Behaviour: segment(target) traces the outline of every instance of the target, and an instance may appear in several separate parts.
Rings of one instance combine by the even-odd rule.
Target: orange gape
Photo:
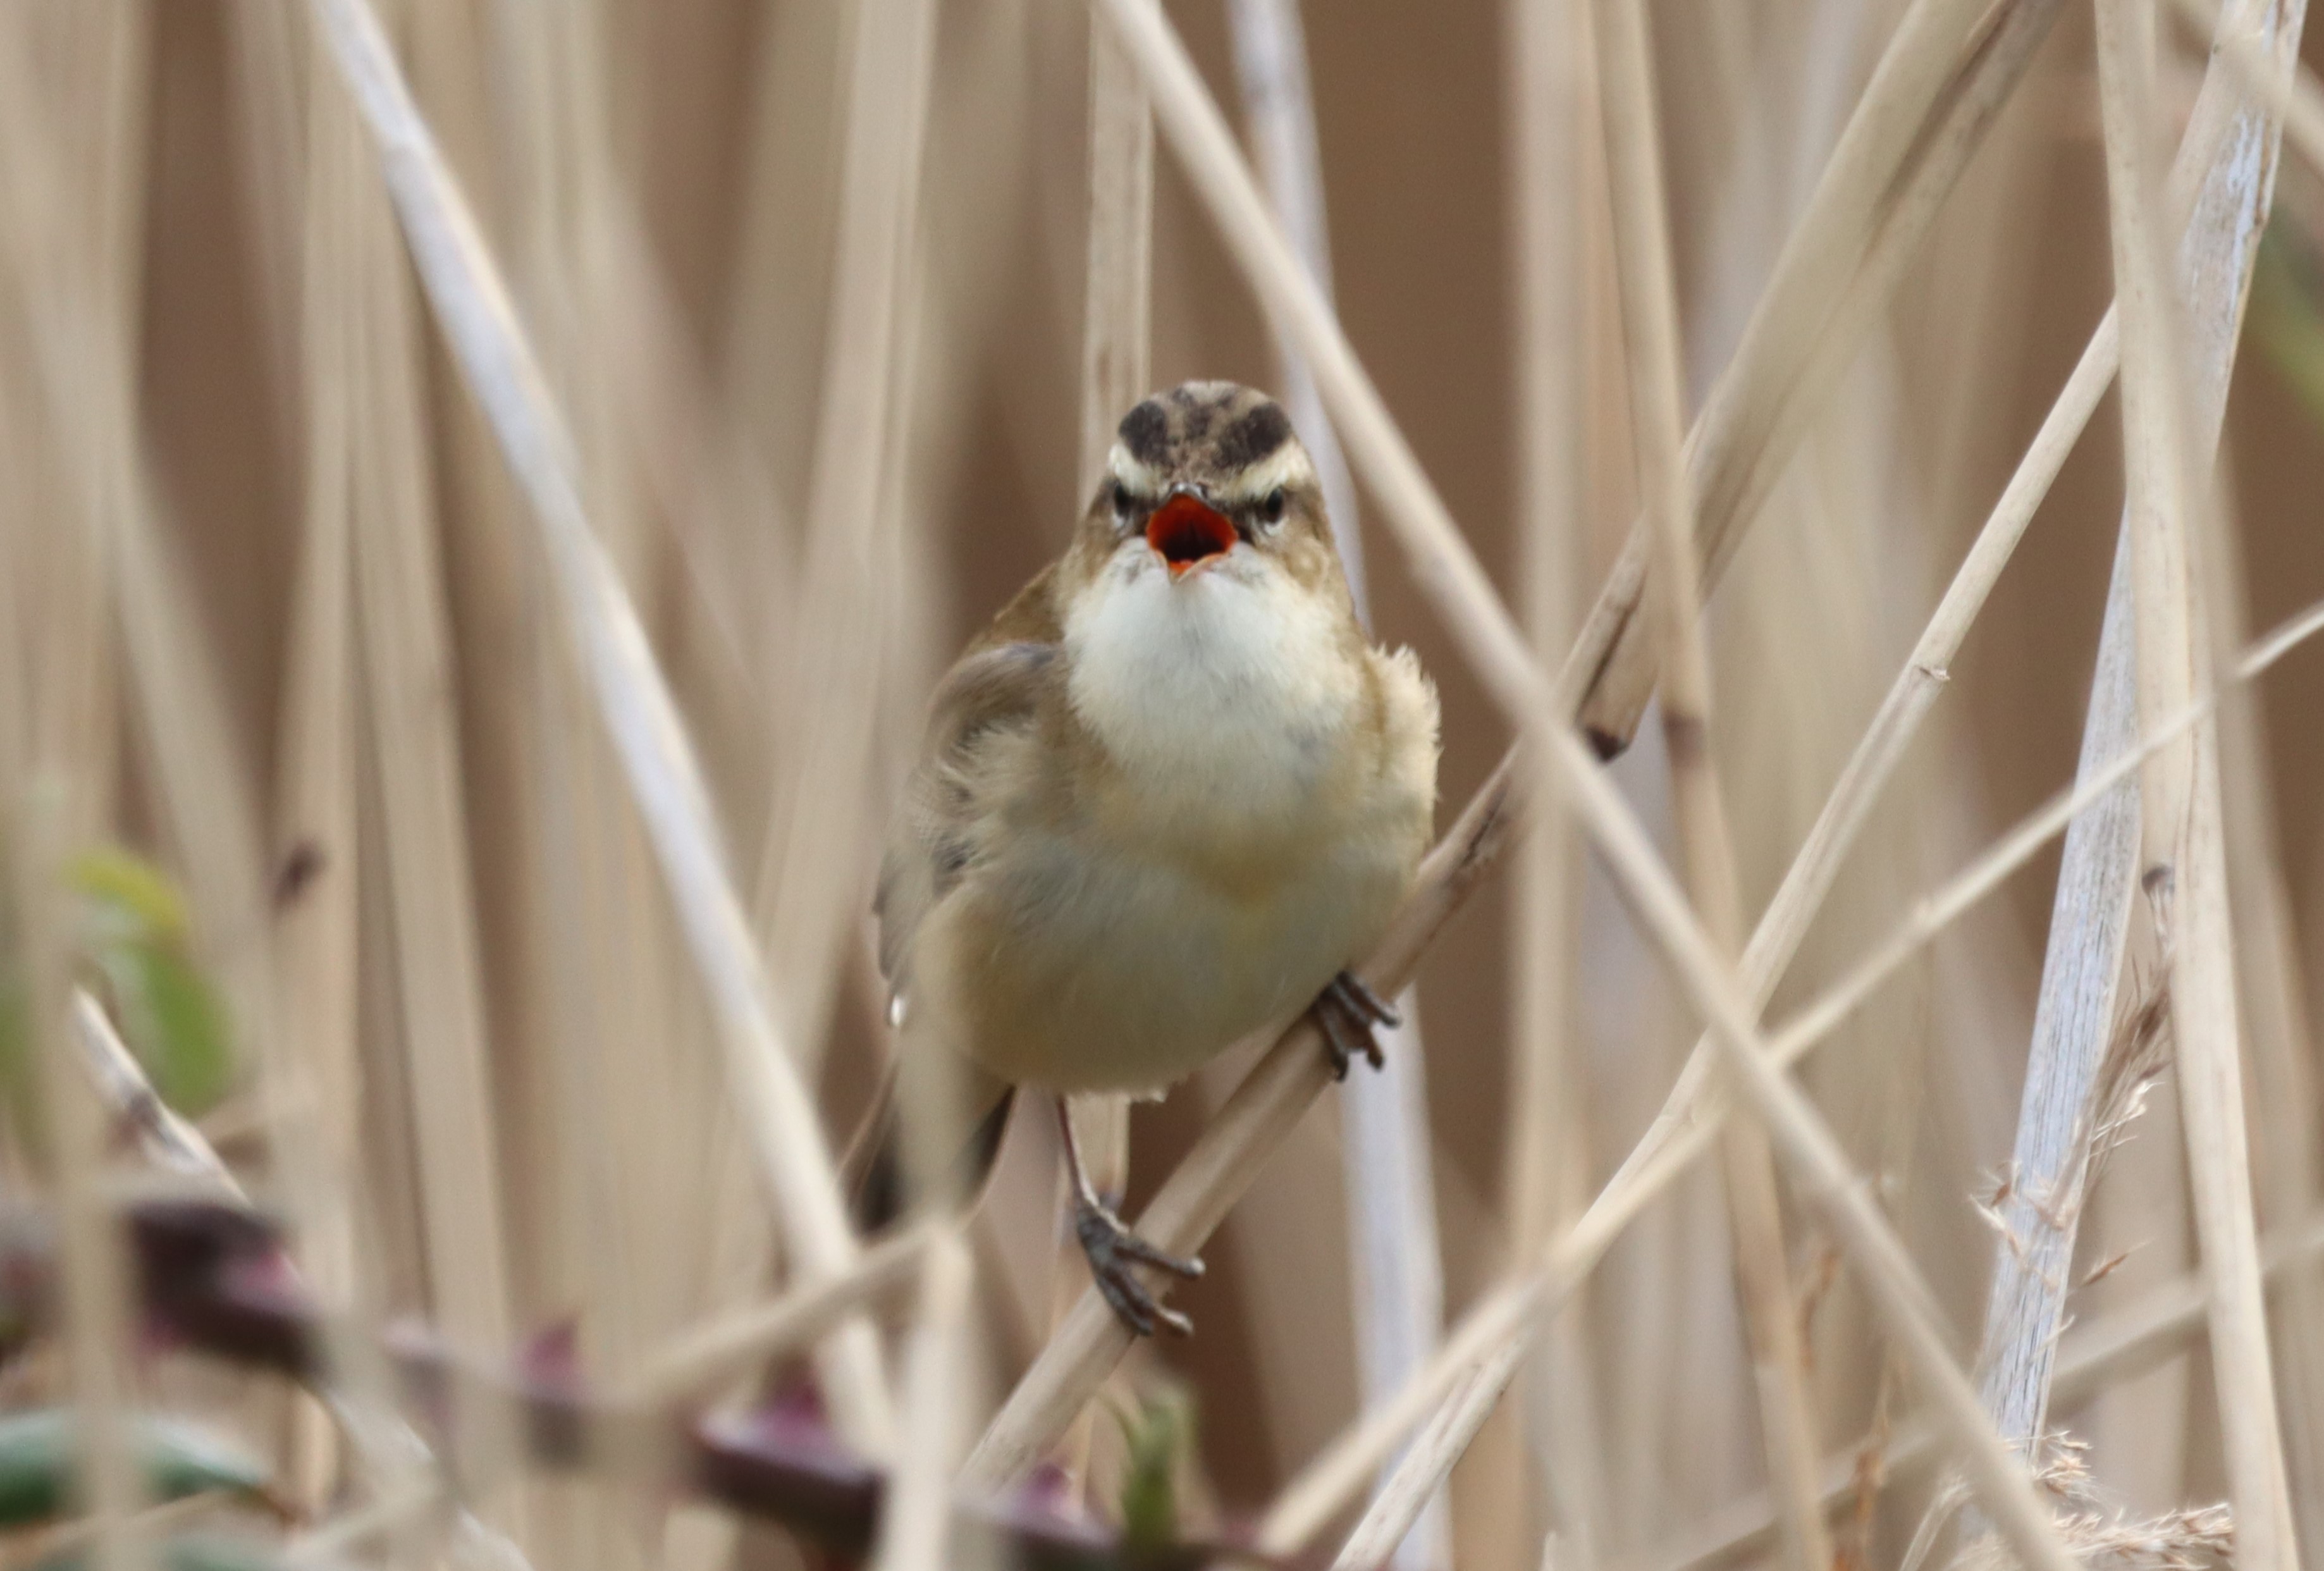
[[[1237,531],[1228,519],[1191,494],[1181,493],[1167,499],[1149,518],[1145,534],[1149,545],[1165,559],[1175,579],[1204,559],[1230,551],[1238,540]]]

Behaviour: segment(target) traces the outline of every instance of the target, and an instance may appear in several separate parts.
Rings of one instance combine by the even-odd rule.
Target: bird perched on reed
[[[1412,882],[1431,835],[1438,749],[1436,695],[1412,654],[1371,647],[1355,615],[1313,467],[1277,402],[1231,383],[1191,383],[1145,400],[1121,420],[1102,479],[1064,552],[1003,609],[937,686],[921,754],[889,839],[875,906],[898,1043],[886,1095],[858,1146],[859,1219],[876,1225],[908,1204],[960,1203],[982,1181],[1017,1086],[1056,1092],[1081,1241],[1100,1290],[1134,1332],[1191,1328],[1184,1315],[1158,1305],[1132,1268],[1140,1263],[1189,1277],[1201,1270],[1137,1238],[1090,1184],[1064,1113],[1063,1093],[1158,1090],[1250,1032],[1314,1010],[1341,1076],[1358,1054],[1380,1062],[1372,1028],[1395,1017],[1346,967],[1370,951]]]

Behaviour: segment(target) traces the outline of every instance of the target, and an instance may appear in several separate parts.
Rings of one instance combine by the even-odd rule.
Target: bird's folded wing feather
[[[926,912],[958,883],[973,854],[971,817],[982,793],[977,788],[982,745],[1000,731],[1033,724],[1045,693],[1059,677],[1056,644],[1017,640],[992,645],[962,659],[934,694],[922,754],[910,777],[885,851],[873,909],[880,923],[880,963],[893,996],[905,995],[911,941]]]

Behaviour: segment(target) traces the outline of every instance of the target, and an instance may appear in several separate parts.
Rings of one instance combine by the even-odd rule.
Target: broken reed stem
[[[1720,958],[1731,965],[1743,948],[1743,917],[1732,840],[1711,756],[1711,691],[1694,548],[1695,508],[1683,458],[1679,334],[1654,81],[1642,0],[1600,0],[1595,8],[1606,143],[1637,455],[1653,538],[1665,740],[1683,871],[1693,907]],[[1785,1552],[1796,1571],[1824,1571],[1833,1553],[1814,1489],[1818,1446],[1772,1156],[1766,1130],[1748,1118],[1730,1121],[1722,1139],[1722,1165],[1737,1284],[1750,1359],[1767,1473],[1786,1502]],[[1364,1565],[1373,1549],[1360,1531],[1342,1551],[1343,1564]]]
[[[2172,1016],[2198,1238],[2211,1291],[2211,1347],[2240,1564],[2253,1571],[2274,1571],[2298,1563],[2260,1272],[2242,1081],[2231,921],[2227,902],[2216,729],[2200,724],[2190,737],[2152,755],[2141,772],[2144,887],[2170,968]],[[2184,372],[2173,294],[2152,222],[2152,32],[2144,19],[2100,0],[2096,6],[2098,69],[2116,279],[2124,322],[2124,466],[2137,624],[2137,711],[2146,724],[2185,705],[2209,661],[2197,624],[2205,615],[2190,559],[2199,549],[2185,460],[2187,420],[2180,402]]]
[[[2007,0],[1982,35],[1971,38],[1982,5],[1965,0],[1920,0],[1901,18],[1760,297],[1736,351],[1714,382],[1687,441],[1688,470],[1698,498],[1697,541],[1708,583],[1715,583],[1796,445],[1902,279],[1935,216],[2024,74],[2061,6],[2061,0]],[[1637,619],[1652,545],[1646,521],[1639,520],[1590,614],[1568,669],[1583,686],[1580,723],[1604,753],[1626,747],[1654,687],[1655,659]]]
[[[713,1006],[741,1119],[802,1276],[844,1274],[856,1259],[826,1140],[778,1026],[779,1013],[743,910],[729,877],[695,754],[628,596],[592,531],[576,487],[570,444],[493,258],[414,105],[375,16],[364,0],[310,0],[315,15],[372,134],[417,267],[445,335],[530,502],[585,670],[629,781]],[[868,1326],[853,1321],[835,1336],[824,1363],[829,1394],[842,1431],[874,1455],[885,1454],[891,1429],[878,1346]]]
[[[2202,1276],[2190,1275],[2151,1288],[2130,1304],[2072,1326],[2061,1336],[2052,1376],[2052,1404],[2059,1409],[2076,1407],[2117,1381],[2133,1378],[2174,1354],[2206,1329],[2209,1291]],[[1637,1562],[1655,1571],[1705,1571],[1766,1550],[1778,1527],[1773,1501],[1760,1491],[1724,1507],[1669,1548],[1652,1548]],[[1860,1485],[1859,1462],[1868,1447],[1878,1446],[1885,1473],[1891,1478],[1933,1457],[1939,1438],[1931,1427],[1914,1420],[1884,1438],[1868,1435],[1826,1455],[1820,1465],[1821,1494],[1827,1511],[1847,1504]],[[2324,1259],[2324,1217],[2264,1240],[2262,1266],[2272,1282]]]

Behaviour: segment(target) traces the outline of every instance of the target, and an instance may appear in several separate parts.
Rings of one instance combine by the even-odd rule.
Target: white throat
[[[1163,808],[1259,822],[1300,810],[1336,754],[1359,695],[1359,672],[1345,655],[1333,607],[1324,596],[1304,591],[1274,562],[1245,545],[1176,583],[1142,541],[1132,541],[1118,552],[1069,615],[1064,634],[1070,659],[1069,695],[1076,714],[1127,775]]]

